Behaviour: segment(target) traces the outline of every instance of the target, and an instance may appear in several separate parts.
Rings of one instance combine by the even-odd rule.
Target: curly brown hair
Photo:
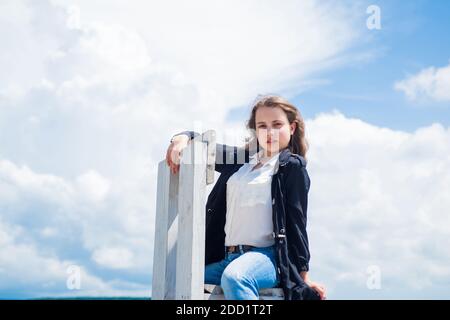
[[[309,148],[309,144],[305,136],[305,123],[299,110],[291,103],[282,97],[274,95],[259,95],[256,99],[253,105],[250,118],[246,124],[246,128],[251,130],[251,137],[246,140],[245,149],[247,150],[256,143],[256,149],[258,152],[261,148],[258,142],[255,134],[256,130],[256,126],[255,122],[257,109],[263,106],[268,107],[280,107],[285,113],[289,122],[289,124],[296,123],[296,128],[290,140],[288,147],[291,152],[300,155],[306,159],[306,154]]]

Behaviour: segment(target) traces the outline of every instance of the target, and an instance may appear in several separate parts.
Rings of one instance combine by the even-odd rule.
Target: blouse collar
[[[272,156],[264,158],[263,159],[264,154],[264,150],[260,150],[260,151],[256,153],[249,157],[250,161],[250,163],[255,164],[256,164],[261,160],[264,167],[266,164],[273,165],[275,165],[274,164],[278,158],[281,152],[277,152],[276,154],[272,154]]]

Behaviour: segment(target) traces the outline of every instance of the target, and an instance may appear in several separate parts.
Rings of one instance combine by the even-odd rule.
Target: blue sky
[[[312,257],[310,276],[327,287],[329,299],[450,298],[450,253],[446,245],[450,236],[450,197],[450,81],[449,2],[444,0],[388,1],[306,0],[262,1],[176,1],[176,5],[155,0],[113,1],[106,7],[102,0],[44,0],[40,1],[2,0],[0,4],[0,133],[0,299],[75,296],[151,296],[157,169],[173,134],[186,130],[216,130],[218,142],[239,144],[248,133],[245,128],[252,101],[258,94],[279,93],[297,105],[306,120],[306,131],[310,144],[308,170],[311,180],[308,215]],[[381,30],[369,30],[366,26],[368,5],[377,5],[381,11]],[[79,270],[80,288],[69,288],[71,270]],[[374,289],[369,283],[371,270],[379,270],[380,286]]]
[[[402,92],[394,90],[394,83],[429,66],[444,67],[450,63],[450,42],[445,40],[450,33],[450,4],[445,0],[423,1],[407,1],[393,0],[375,2],[381,9],[382,30],[366,30],[362,36],[366,39],[366,43],[358,44],[351,52],[365,52],[371,57],[364,61],[348,61],[346,65],[337,67],[333,70],[328,71],[321,77],[325,83],[296,95],[292,100],[300,106],[304,118],[312,118],[318,113],[338,109],[350,117],[355,117],[379,126],[411,132],[420,127],[429,125],[436,122],[448,126],[450,122],[450,102],[420,101],[408,101]],[[241,119],[247,117],[248,106],[244,106],[230,113],[230,119]]]

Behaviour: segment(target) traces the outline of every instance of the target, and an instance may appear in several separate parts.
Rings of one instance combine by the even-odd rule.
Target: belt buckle
[[[229,246],[225,248],[225,252],[228,253],[234,253],[236,250],[236,246]]]
[[[229,246],[227,250],[225,251],[228,253],[234,253],[239,252],[243,253],[243,250],[242,245],[232,245],[234,246]]]
[[[235,253],[240,252],[238,253],[244,254],[246,251],[250,251],[247,249],[250,249],[250,246],[242,245],[232,245],[234,246],[230,246],[226,247],[225,252],[228,253]]]

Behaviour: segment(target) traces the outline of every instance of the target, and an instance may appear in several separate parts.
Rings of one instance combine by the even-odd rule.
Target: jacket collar
[[[279,165],[282,166],[286,165],[289,160],[291,153],[291,152],[289,148],[282,149],[279,155]]]

